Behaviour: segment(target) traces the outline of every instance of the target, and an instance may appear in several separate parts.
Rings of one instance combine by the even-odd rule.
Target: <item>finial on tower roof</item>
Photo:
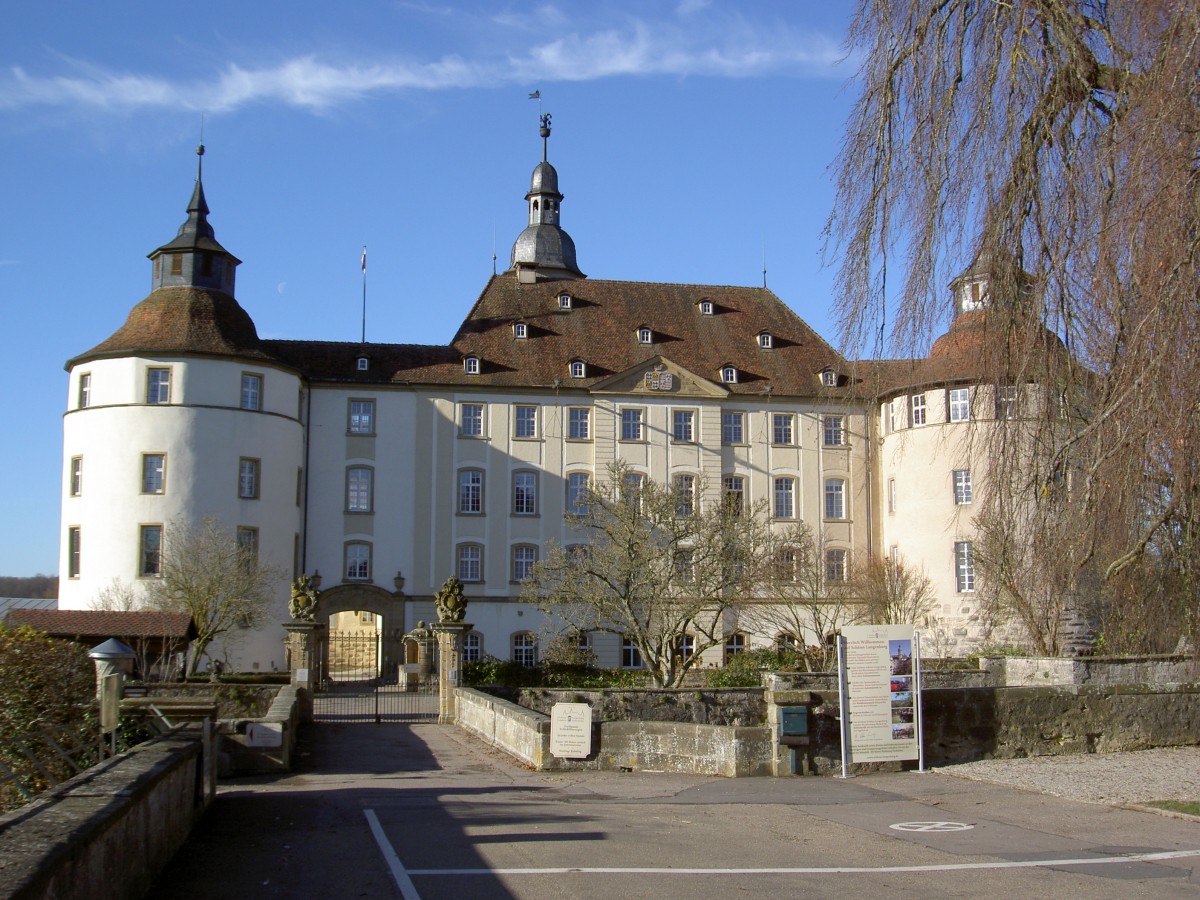
[[[539,133],[543,140],[543,162],[548,161],[547,152],[547,144],[551,131],[551,113],[543,113],[540,118],[541,125]]]

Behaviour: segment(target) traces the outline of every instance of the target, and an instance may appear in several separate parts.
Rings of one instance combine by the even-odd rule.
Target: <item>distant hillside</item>
[[[55,599],[58,595],[58,576],[37,575],[28,577],[0,576],[0,597],[28,598],[37,599]]]

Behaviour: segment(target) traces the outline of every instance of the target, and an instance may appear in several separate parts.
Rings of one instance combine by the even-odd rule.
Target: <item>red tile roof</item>
[[[150,611],[49,610],[29,609],[14,609],[9,611],[3,622],[10,628],[24,625],[57,637],[87,636],[100,638],[117,637],[166,637],[194,639],[197,633],[190,613]]]

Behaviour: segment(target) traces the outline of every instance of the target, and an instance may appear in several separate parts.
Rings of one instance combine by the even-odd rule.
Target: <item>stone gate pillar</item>
[[[287,635],[287,658],[292,685],[303,689],[301,696],[301,713],[303,721],[310,721],[312,717],[312,696],[314,689],[322,676],[322,665],[325,624],[308,621],[292,621],[283,624]]]
[[[474,627],[469,623],[461,622],[442,622],[432,626],[438,642],[439,724],[454,724],[456,720],[456,698],[455,691],[461,680],[463,644],[463,636]]]

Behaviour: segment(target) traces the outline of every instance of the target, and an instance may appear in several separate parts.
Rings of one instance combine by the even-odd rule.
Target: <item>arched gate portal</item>
[[[319,669],[315,684],[313,715],[316,722],[436,721],[438,712],[437,671],[432,634],[420,629],[404,632],[404,597],[374,586],[346,584],[319,593],[314,620],[327,626],[318,639],[316,657]]]

